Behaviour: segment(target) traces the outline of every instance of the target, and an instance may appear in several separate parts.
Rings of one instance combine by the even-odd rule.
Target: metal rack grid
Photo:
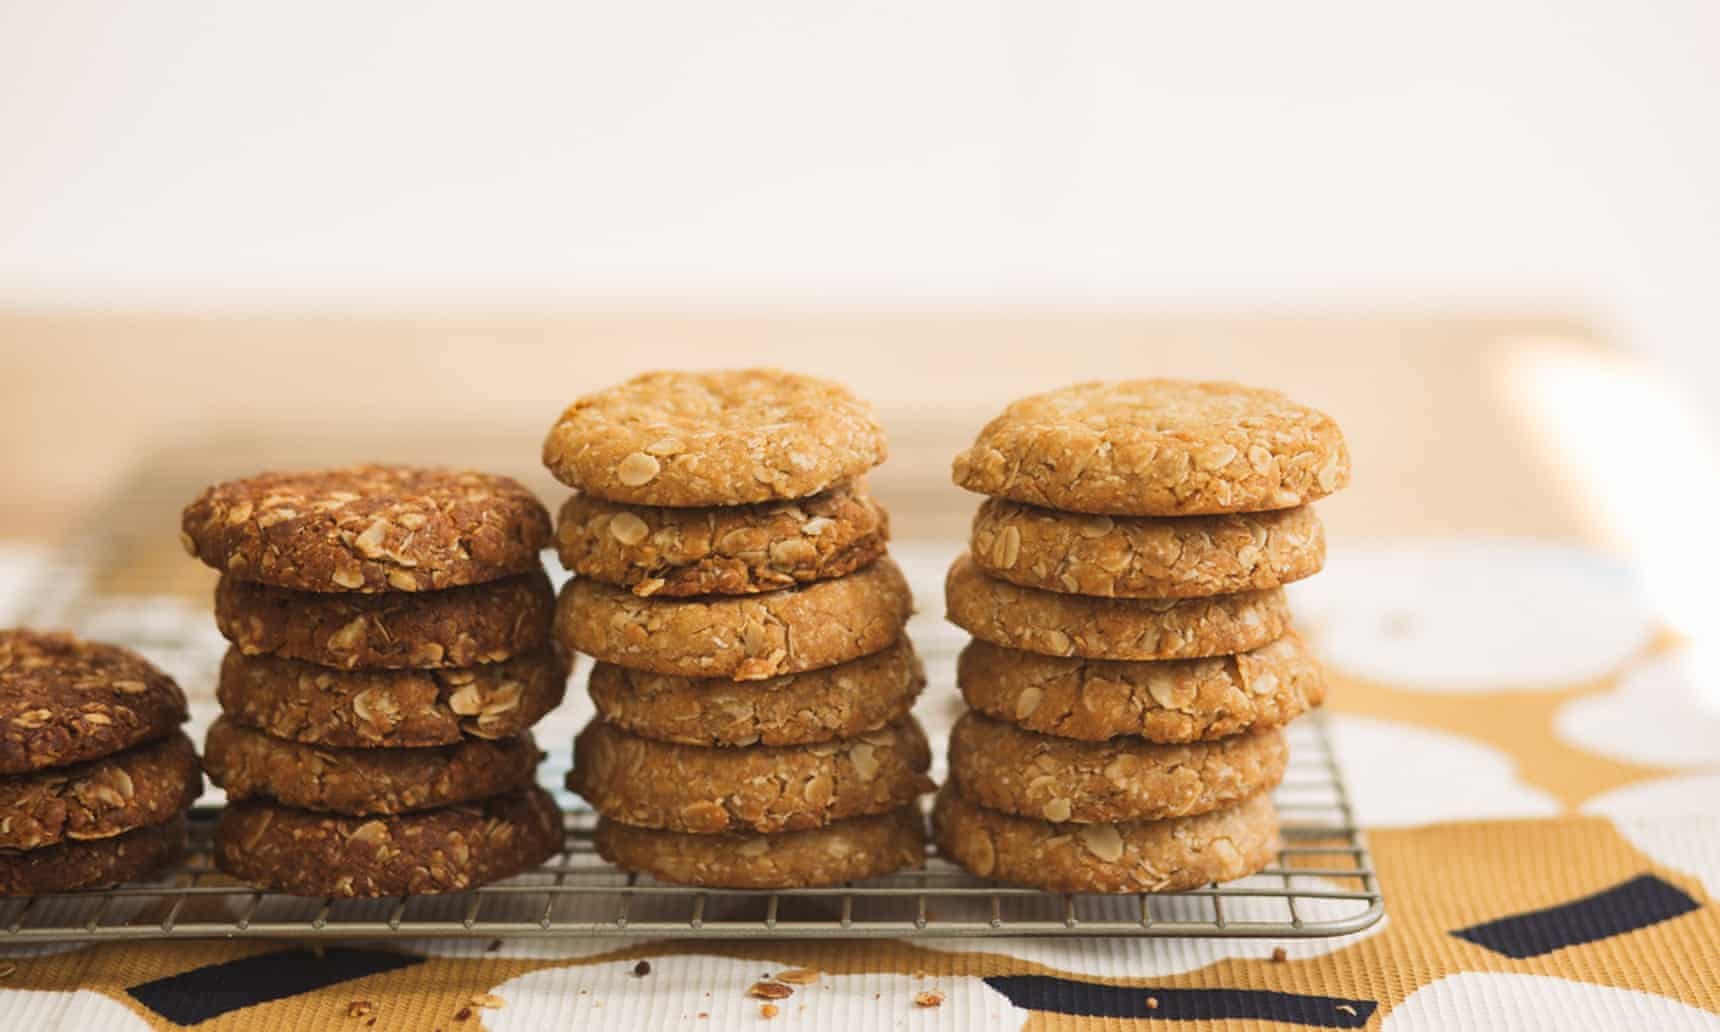
[[[1283,821],[1284,846],[1272,866],[1250,878],[1182,893],[1122,896],[1052,894],[980,880],[934,854],[923,869],[840,887],[772,892],[710,890],[665,884],[616,869],[597,856],[590,838],[595,818],[578,800],[560,793],[568,811],[563,852],[531,873],[465,893],[377,900],[318,900],[254,891],[212,869],[209,842],[218,806],[194,811],[187,859],[159,880],[106,890],[0,901],[0,945],[77,942],[224,939],[369,940],[402,938],[488,941],[572,936],[611,938],[882,938],[1067,936],[1316,938],[1358,932],[1380,920],[1384,903],[1366,842],[1357,827],[1322,717],[1317,714],[1292,724],[1290,769],[1275,796]],[[59,555],[44,571],[25,617],[39,626],[60,625],[136,648],[168,665],[194,695],[204,679],[212,679],[220,651],[210,652],[207,615],[191,625],[131,600],[95,597],[103,563],[123,550],[109,540]],[[914,632],[929,671],[952,666],[962,638],[934,620]],[[567,764],[552,753],[546,784]]]

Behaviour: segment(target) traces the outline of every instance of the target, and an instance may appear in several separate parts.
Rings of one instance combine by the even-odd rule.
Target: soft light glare
[[[1720,710],[1720,609],[1713,604],[1714,585],[1720,584],[1720,550],[1706,540],[1706,526],[1720,510],[1720,460],[1705,420],[1676,387],[1655,370],[1622,358],[1577,353],[1547,345],[1526,345],[1511,356],[1507,377],[1514,396],[1524,405],[1566,477],[1580,490],[1582,504],[1633,563],[1648,599],[1671,625],[1690,640],[1689,664],[1707,706]]]

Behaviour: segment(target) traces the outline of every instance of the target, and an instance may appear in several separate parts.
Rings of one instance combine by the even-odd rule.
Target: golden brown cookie
[[[1165,743],[1211,740],[1258,729],[1279,727],[1324,702],[1327,690],[1323,670],[1293,630],[1269,645],[1233,656],[1157,662],[1110,661],[1044,656],[972,640],[958,659],[957,684],[970,707],[1036,732],[1087,741],[1101,741],[1124,735]]]
[[[0,849],[0,896],[28,896],[101,888],[154,877],[185,854],[187,835],[187,818],[180,812],[161,823],[145,826],[114,837],[82,841],[74,840],[30,850]]]
[[[1207,742],[1161,745],[1127,737],[1098,743],[1057,738],[1028,731],[969,710],[952,727],[949,750],[950,774],[976,804],[1017,815],[1078,824],[1165,819],[1206,813],[1236,805],[1240,800],[1276,786],[1283,778],[1289,752],[1282,732],[1276,729]]]
[[[1232,654],[1258,648],[1280,638],[1289,628],[1289,614],[1282,588],[1182,600],[1092,598],[1022,587],[988,576],[964,552],[950,568],[945,585],[947,619],[979,638],[1002,646],[1049,655],[1125,660],[1187,659]]]
[[[136,653],[115,646],[82,640],[69,634],[0,629],[0,773],[19,773],[101,757],[167,734],[187,719],[186,699],[174,681]]]
[[[222,663],[216,694],[226,715],[235,722],[276,737],[332,747],[407,748],[456,744],[466,735],[497,740],[514,736],[529,728],[562,701],[569,672],[569,662],[554,647],[538,649],[499,663],[444,670],[337,670],[295,660],[245,656],[231,647]]]
[[[225,575],[217,584],[214,613],[221,633],[248,655],[275,655],[337,668],[432,669],[498,662],[543,645],[548,640],[554,607],[554,592],[543,571],[439,592],[366,594],[312,594],[250,583]]]
[[[543,447],[543,462],[559,480],[589,495],[622,503],[677,507],[719,506],[808,497],[865,472],[886,458],[885,436],[870,406],[838,384],[774,370],[733,370],[705,372],[651,372],[575,401],[550,430]]]
[[[232,800],[263,796],[292,807],[351,815],[396,814],[473,801],[531,786],[540,754],[530,732],[496,741],[470,737],[450,746],[406,749],[334,749],[274,738],[221,718],[212,723],[205,741],[205,764],[212,779]]]
[[[1272,864],[1278,849],[1278,819],[1268,792],[1259,794],[1232,808],[1198,816],[1123,823],[1060,824],[988,810],[964,798],[961,786],[952,780],[939,792],[933,810],[933,834],[941,855],[980,877],[1062,893],[1124,893],[1177,892],[1243,877]]]
[[[141,827],[163,823],[192,806],[202,790],[202,777],[192,740],[178,730],[163,738],[109,756],[67,767],[49,768],[26,774],[0,777],[0,849],[33,850],[67,840],[109,839]]]
[[[633,733],[661,741],[703,746],[804,745],[857,736],[905,717],[925,684],[924,670],[906,635],[880,652],[831,667],[756,682],[738,682],[725,678],[688,678],[631,670],[604,662],[594,666],[588,687],[599,714],[608,722]]]
[[[1296,403],[1277,392],[1221,383],[1153,379],[1079,384],[1014,402],[982,429],[973,445],[954,459],[953,480],[968,490],[1058,510],[1118,515],[1175,516],[1270,510],[1298,506],[1340,490],[1350,479],[1349,457],[1339,426],[1324,414]]]
[[[770,890],[837,885],[924,866],[926,839],[924,821],[917,804],[883,814],[851,818],[819,828],[768,835],[746,832],[701,835],[637,828],[607,818],[598,822],[593,840],[600,857],[626,870],[647,873],[660,881],[716,888]]]
[[[1277,587],[1317,573],[1324,563],[1325,543],[1321,524],[1310,506],[1261,513],[1187,517],[1118,517],[1064,513],[1000,499],[989,499],[981,505],[973,522],[971,556],[989,575],[1026,587],[1099,597],[1190,598]]]
[[[769,833],[818,827],[851,817],[881,813],[904,806],[934,786],[925,774],[930,764],[930,749],[922,730],[911,718],[850,740],[808,746],[720,748],[653,742],[595,720],[577,737],[568,787],[585,798],[599,814],[634,826],[698,834],[745,830]]]
[[[758,680],[835,665],[876,652],[897,640],[912,611],[911,593],[901,571],[891,559],[884,558],[848,576],[753,596],[719,596],[685,600],[640,598],[627,591],[584,578],[575,578],[563,589],[556,615],[556,632],[562,644],[600,660],[635,669],[688,677],[731,677],[736,680]]]
[[[360,817],[321,814],[253,799],[229,805],[224,809],[215,831],[214,861],[223,872],[254,886],[300,896],[343,898],[433,894],[463,891],[520,874],[557,854],[564,844],[561,815],[549,792],[536,787],[482,801],[404,815]]]
[[[752,594],[791,586],[797,583],[841,577],[870,563],[884,554],[889,531],[885,511],[870,498],[860,480],[805,499],[735,506],[686,509],[624,505],[576,493],[562,506],[555,536],[562,564],[579,575],[626,588],[643,597]]]
[[[183,512],[181,541],[190,555],[233,577],[300,591],[325,592],[431,591],[497,579],[534,570],[550,537],[549,515],[540,502],[513,478],[468,471],[372,465],[320,471],[264,474],[211,486]]]

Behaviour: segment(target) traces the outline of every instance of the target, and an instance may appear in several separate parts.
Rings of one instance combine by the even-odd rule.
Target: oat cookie
[[[1321,524],[1310,506],[1261,513],[1169,518],[1069,514],[999,499],[989,499],[980,506],[973,523],[971,554],[976,564],[992,576],[1026,587],[1100,597],[1189,598],[1276,587],[1317,573],[1324,563],[1325,543]]]
[[[548,791],[536,787],[474,803],[403,815],[359,817],[320,814],[260,800],[238,802],[225,807],[215,831],[214,858],[220,870],[251,885],[300,896],[346,898],[447,893],[467,890],[521,873],[554,856],[563,846],[561,815]]]
[[[687,677],[730,677],[736,680],[758,680],[830,666],[876,652],[897,640],[912,610],[911,594],[901,571],[891,559],[886,558],[845,577],[752,596],[716,596],[685,600],[640,598],[625,590],[577,577],[563,589],[556,615],[556,634],[565,646],[619,666]]]
[[[546,574],[538,572],[440,592],[368,594],[311,594],[250,583],[225,575],[217,584],[214,613],[221,633],[248,655],[275,655],[337,668],[433,669],[498,662],[543,645],[548,640],[554,607],[554,595]]]
[[[717,888],[766,890],[837,885],[923,866],[926,841],[924,822],[918,806],[906,806],[885,814],[847,819],[819,828],[768,835],[744,832],[698,835],[638,828],[607,819],[599,820],[593,840],[600,856],[623,869],[647,873],[661,881]]]
[[[1231,384],[1153,379],[1132,381],[1084,383],[1015,401],[981,430],[975,443],[953,460],[954,483],[971,491],[1059,510],[1117,515],[1174,516],[1256,511],[1295,507],[1345,487],[1350,473],[1348,453],[1338,426],[1326,415],[1298,404],[1279,393]]]
[[[796,583],[840,577],[869,564],[884,553],[888,535],[886,512],[872,500],[859,480],[805,499],[736,506],[687,509],[624,505],[575,493],[562,507],[555,537],[562,564],[579,575],[626,588],[641,596],[688,596],[708,594],[751,594],[792,586]]]
[[[1252,874],[1272,863],[1278,848],[1278,821],[1269,794],[1261,793],[1232,808],[1192,817],[1108,824],[1061,824],[1010,815],[980,807],[962,796],[962,787],[952,780],[940,792],[933,807],[933,833],[941,855],[980,877],[1062,893],[1130,893],[1183,891]]]
[[[60,842],[111,838],[138,828],[166,822],[190,807],[202,790],[201,772],[193,743],[184,733],[176,731],[166,737],[112,755],[79,764],[0,778],[0,849],[34,850]]]
[[[701,372],[651,372],[575,401],[551,428],[543,447],[543,462],[559,480],[587,494],[623,503],[677,507],[719,506],[808,497],[865,472],[886,458],[885,435],[871,408],[839,384],[775,370],[736,370]]]
[[[466,736],[498,740],[514,736],[529,728],[562,701],[570,663],[556,648],[540,648],[499,663],[440,670],[337,670],[295,660],[246,656],[230,647],[222,663],[217,692],[223,711],[232,721],[278,738],[331,747],[410,748],[456,744]]]
[[[1022,587],[985,575],[966,553],[952,564],[945,583],[947,619],[979,638],[1002,646],[1049,655],[1125,660],[1185,659],[1232,654],[1260,647],[1280,638],[1289,629],[1289,614],[1282,588],[1183,600],[1093,598]]]
[[[1269,645],[1236,655],[1203,659],[1148,662],[1112,661],[1043,656],[974,640],[965,647],[958,660],[957,683],[967,703],[977,710],[1033,731],[1090,742],[1128,735],[1155,742],[1174,743],[1216,739],[1253,730],[1280,727],[1323,702],[1327,691],[1323,670],[1293,630]]]
[[[634,826],[698,834],[745,830],[769,833],[818,827],[851,817],[882,813],[906,805],[934,786],[925,774],[930,764],[930,748],[920,727],[911,718],[850,740],[807,746],[728,749],[653,742],[595,720],[577,737],[568,787],[585,798],[600,814]]]
[[[149,879],[181,857],[186,849],[187,819],[179,813],[162,823],[141,827],[114,837],[83,841],[74,840],[30,850],[0,849],[0,896],[26,896],[110,887],[121,883]]]
[[[513,478],[468,471],[371,465],[321,471],[264,474],[211,486],[183,512],[181,541],[190,555],[233,577],[300,591],[327,592],[431,591],[510,576],[534,569],[550,537],[549,515],[540,502]]]
[[[352,815],[396,814],[473,801],[531,786],[540,754],[530,733],[494,740],[469,738],[450,746],[407,749],[334,749],[270,737],[221,717],[211,725],[205,743],[205,763],[213,781],[226,790],[230,800],[264,796],[293,807]]]
[[[135,653],[110,645],[82,640],[69,634],[0,628],[0,773],[19,773],[96,758],[169,733],[187,718],[186,700],[176,682]]]
[[[971,800],[990,809],[1057,822],[1096,823],[1163,819],[1201,814],[1227,808],[1256,793],[1275,787],[1283,778],[1289,752],[1282,732],[1276,729],[1209,742],[1158,745],[1127,737],[1099,743],[1062,739],[1030,731],[969,711],[952,727],[949,750],[950,773]]]
[[[724,678],[688,678],[637,671],[601,662],[594,667],[588,684],[599,714],[608,722],[637,735],[662,741],[704,746],[803,745],[856,736],[905,717],[925,684],[924,670],[906,635],[878,653],[831,667],[755,682],[737,682]]]

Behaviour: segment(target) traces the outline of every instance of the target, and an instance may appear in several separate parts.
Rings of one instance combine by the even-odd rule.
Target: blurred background
[[[171,543],[171,512],[208,479],[257,467],[376,457],[471,462],[519,472],[556,499],[535,458],[543,431],[572,397],[648,367],[772,364],[838,377],[879,403],[896,451],[878,478],[906,536],[959,536],[972,503],[946,484],[947,459],[1009,397],[1086,378],[1169,374],[1220,377],[1279,387],[1338,416],[1356,451],[1356,488],[1322,508],[1336,538],[1499,535],[1580,543],[1628,556],[1671,609],[1704,610],[1691,582],[1690,516],[1718,498],[1707,401],[1720,387],[1714,284],[1720,265],[1720,7],[1705,0],[1465,0],[1437,5],[1037,3],[476,4],[0,3],[0,431],[10,483],[0,498],[0,540],[49,542],[113,513],[99,506],[126,485],[158,501],[126,518]]]

